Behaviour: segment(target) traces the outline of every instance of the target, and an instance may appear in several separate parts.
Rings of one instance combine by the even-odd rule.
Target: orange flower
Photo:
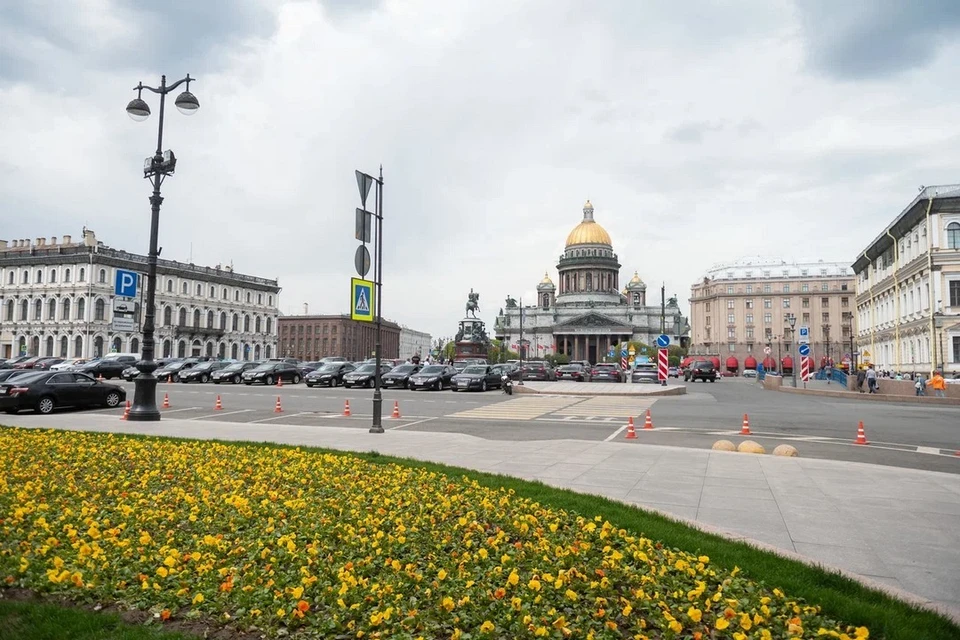
[[[497,588],[494,592],[493,594],[496,599],[501,599],[506,596],[506,592],[504,588]]]
[[[310,608],[310,604],[303,600],[299,600],[296,607],[300,612],[306,613]]]
[[[169,619],[171,615],[171,613],[169,609],[163,609],[160,614],[160,620],[165,621]]]

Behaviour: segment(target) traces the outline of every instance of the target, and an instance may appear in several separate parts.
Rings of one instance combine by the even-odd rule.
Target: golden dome
[[[600,244],[612,247],[612,241],[607,231],[593,220],[594,207],[588,199],[583,208],[583,221],[572,230],[568,236],[566,242],[566,247],[583,244]]]
[[[635,271],[633,278],[629,281],[628,286],[631,285],[643,284],[643,282],[640,278],[637,271]]]
[[[542,285],[552,285],[554,284],[551,278],[549,277],[548,272],[545,272],[545,274],[543,280],[539,283]]]

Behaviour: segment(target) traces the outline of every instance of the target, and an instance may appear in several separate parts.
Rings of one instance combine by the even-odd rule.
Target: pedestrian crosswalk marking
[[[636,417],[644,413],[656,402],[656,398],[647,397],[643,398],[619,397],[614,396],[606,397],[601,396],[586,399],[574,404],[563,407],[553,413],[563,416],[578,416],[583,417],[596,416],[619,417]]]
[[[503,402],[487,405],[451,414],[449,417],[488,420],[530,420],[553,412],[581,400],[576,397],[564,397],[541,395],[526,397],[521,397]]]

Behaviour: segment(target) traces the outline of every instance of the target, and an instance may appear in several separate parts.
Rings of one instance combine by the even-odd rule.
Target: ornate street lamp
[[[787,319],[791,332],[791,348],[796,352],[795,331],[796,317],[792,314],[790,314]],[[798,359],[796,353],[794,353],[792,372],[793,385],[796,389],[797,384],[796,373]]]
[[[155,297],[158,250],[158,231],[160,206],[163,200],[160,194],[160,188],[164,179],[175,172],[176,158],[172,151],[162,149],[165,106],[165,96],[185,82],[185,90],[174,100],[178,110],[185,115],[193,115],[199,108],[199,101],[189,90],[189,83],[195,80],[188,76],[170,85],[166,85],[166,75],[162,76],[160,86],[156,88],[140,84],[134,88],[138,93],[137,98],[130,101],[125,110],[134,121],[144,121],[152,114],[149,105],[141,98],[144,89],[160,95],[160,103],[157,146],[154,155],[145,160],[143,173],[153,187],[153,192],[149,199],[151,206],[151,220],[148,261],[147,287],[143,328],[142,358],[136,365],[140,373],[135,379],[134,401],[127,419],[134,421],[159,421],[161,417],[156,401],[156,390],[157,380],[153,372],[158,368],[155,359]]]

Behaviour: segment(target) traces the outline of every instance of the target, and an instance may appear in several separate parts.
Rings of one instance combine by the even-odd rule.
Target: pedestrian
[[[917,374],[915,384],[916,396],[925,396],[925,382],[922,374]]]
[[[940,371],[936,370],[933,374],[932,378],[928,383],[934,390],[936,398],[944,398],[946,385],[945,381]]]
[[[866,378],[866,374],[865,370],[861,368],[857,371],[856,381],[857,389],[859,393],[863,393],[863,384]]]
[[[868,386],[868,394],[875,394],[877,391],[877,373],[874,368],[872,364],[868,368],[865,375]]]

